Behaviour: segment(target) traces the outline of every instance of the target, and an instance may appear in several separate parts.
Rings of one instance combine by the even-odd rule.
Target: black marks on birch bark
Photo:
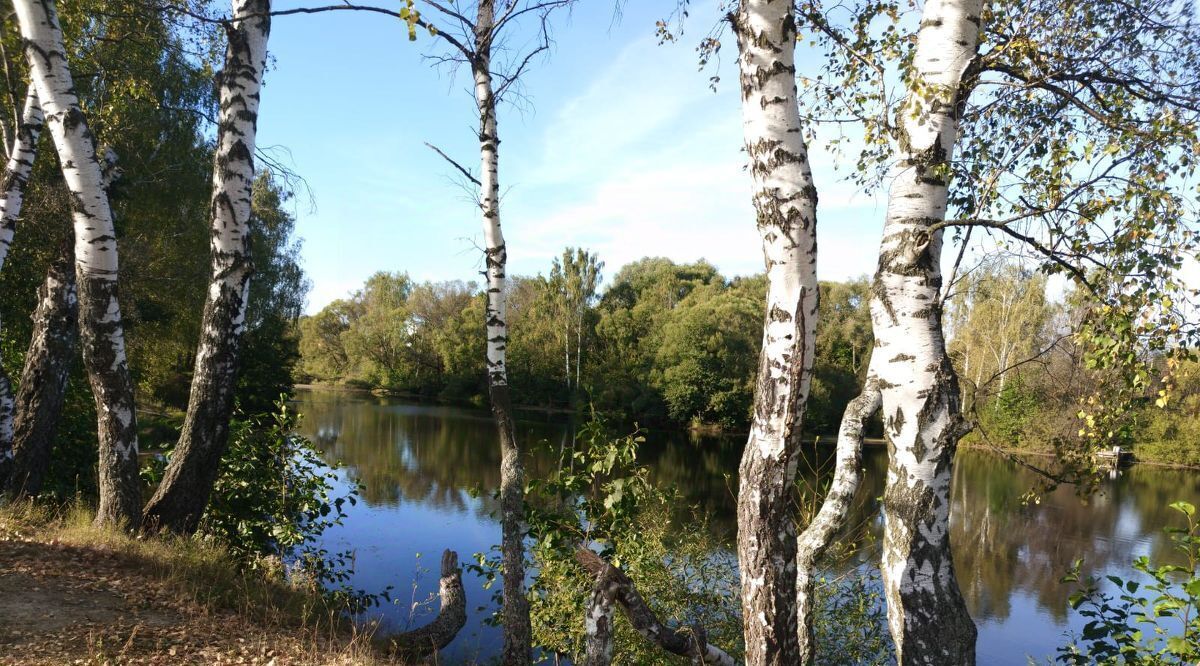
[[[254,156],[258,105],[270,28],[270,0],[247,0],[234,3],[235,20],[225,27],[228,39],[224,68],[216,78],[220,105],[210,217],[211,275],[202,321],[188,408],[180,438],[159,488],[146,506],[142,519],[142,529],[189,534],[197,530],[218,472],[220,460],[226,448],[248,303],[249,285],[254,269],[250,253]]]

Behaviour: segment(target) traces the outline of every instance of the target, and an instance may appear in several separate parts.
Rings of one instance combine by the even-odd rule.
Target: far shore
[[[486,409],[486,405],[480,405],[467,401],[448,401],[408,392],[374,388],[356,387],[340,385],[299,383],[292,385],[295,389],[338,392],[404,399],[424,403]],[[959,444],[960,448],[987,451],[1005,455],[1053,458],[1055,454],[1049,451],[995,446],[975,442],[968,438]],[[705,436],[720,437],[737,437],[748,435],[745,431],[730,430],[714,424],[693,424],[682,429]],[[1177,469],[1200,470],[1200,465],[1166,462],[1137,457],[1136,450],[1131,459],[1120,466],[1143,465]],[[515,409],[526,412],[533,412],[549,415],[573,415],[578,411],[565,407],[553,407],[530,405],[514,405]],[[804,443],[826,442],[831,445],[836,443],[836,433],[802,438]],[[887,445],[884,438],[867,437],[863,439],[865,445],[875,447]]]

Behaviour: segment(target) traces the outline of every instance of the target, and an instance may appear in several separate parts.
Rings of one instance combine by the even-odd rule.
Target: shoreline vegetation
[[[466,400],[446,400],[406,391],[322,383],[296,383],[291,388],[298,390],[344,393],[407,400],[420,404],[440,405],[483,410],[487,408]],[[983,441],[977,434],[971,433],[958,444],[960,448],[992,452],[1000,455],[1033,456],[1044,458],[1055,458],[1058,454],[1046,448],[995,446]],[[1146,465],[1174,469],[1200,470],[1200,463],[1176,462],[1139,455],[1135,444],[1133,454],[1120,464],[1121,468],[1131,465]],[[702,437],[744,437],[745,431],[727,429],[718,424],[690,424],[678,430]],[[549,407],[534,405],[513,405],[520,412],[579,417],[586,416],[583,412],[563,407]],[[836,433],[803,437],[804,443],[823,442],[830,446],[836,445]],[[863,444],[871,447],[886,446],[886,440],[880,437],[863,437]],[[657,429],[664,432],[670,428]]]
[[[507,288],[510,307],[509,382],[520,411],[550,415],[586,415],[594,410],[614,423],[654,430],[688,431],[700,436],[736,436],[749,432],[767,281],[763,275],[725,277],[709,262],[677,263],[662,257],[645,257],[619,268],[601,290],[599,256],[569,247],[545,275],[512,277]],[[1012,454],[1059,452],[1065,464],[1093,464],[1091,452],[1118,444],[1141,462],[1191,468],[1200,467],[1200,362],[1148,357],[1145,381],[1121,412],[1097,417],[1098,398],[1121,383],[1120,370],[1095,365],[1079,332],[1090,308],[1084,295],[1069,291],[1056,302],[1046,296],[1046,276],[1000,258],[973,271],[945,303],[948,353],[959,381],[964,417],[976,427],[962,444]],[[487,405],[483,353],[475,328],[483,313],[483,294],[473,282],[416,282],[405,273],[380,272],[369,278],[361,289],[298,321],[299,358],[292,376],[294,385],[367,392],[412,400],[483,408]],[[867,278],[841,282],[822,282],[812,385],[803,421],[806,433],[837,433],[845,406],[860,392],[874,347]],[[883,435],[878,415],[866,427],[867,437]]]

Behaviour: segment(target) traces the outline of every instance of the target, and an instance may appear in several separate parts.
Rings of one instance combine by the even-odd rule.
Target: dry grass
[[[80,505],[51,509],[26,502],[0,508],[0,614],[7,618],[0,635],[0,663],[25,664],[223,663],[296,664],[392,664],[373,647],[371,632],[354,628],[312,588],[287,583],[279,567],[250,572],[239,571],[220,546],[200,539],[144,538],[91,526],[92,513]]]

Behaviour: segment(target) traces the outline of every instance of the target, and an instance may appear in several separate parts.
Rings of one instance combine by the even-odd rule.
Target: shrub
[[[289,567],[292,577],[306,579],[353,605],[373,605],[381,597],[349,589],[345,584],[351,574],[352,553],[331,553],[319,546],[319,537],[329,528],[344,522],[346,505],[355,505],[361,488],[354,484],[339,495],[337,468],[326,465],[313,443],[295,433],[299,417],[281,396],[273,412],[249,416],[237,413],[231,423],[229,443],[198,533],[221,543],[241,567],[252,569]],[[166,462],[161,458],[144,473],[150,482],[159,481]]]
[[[1103,592],[1095,579],[1086,580],[1069,598],[1070,606],[1087,620],[1080,635],[1058,650],[1056,662],[1071,665],[1102,664],[1156,665],[1161,664],[1195,664],[1200,660],[1200,522],[1196,518],[1196,507],[1183,501],[1170,505],[1185,517],[1186,527],[1166,527],[1176,551],[1182,554],[1185,565],[1163,564],[1154,566],[1145,555],[1134,561],[1133,568],[1150,579],[1146,584],[1112,575],[1105,578],[1116,587],[1115,593]],[[1080,559],[1064,578],[1063,582],[1079,582]]]

